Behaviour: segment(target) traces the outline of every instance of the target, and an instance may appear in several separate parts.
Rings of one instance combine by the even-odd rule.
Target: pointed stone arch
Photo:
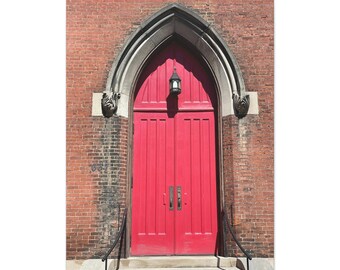
[[[240,69],[232,53],[226,44],[216,31],[204,20],[192,11],[178,4],[171,4],[156,13],[140,25],[136,31],[130,37],[113,64],[108,77],[102,100],[102,109],[104,116],[109,117],[115,113],[120,116],[129,117],[129,110],[132,99],[134,88],[144,64],[153,52],[166,41],[176,36],[182,39],[194,47],[208,66],[215,81],[217,94],[219,99],[221,117],[234,114],[240,118],[247,114],[249,107],[249,97],[246,93],[245,86]],[[105,112],[105,102],[110,105],[110,110]],[[111,96],[111,103],[107,98]]]

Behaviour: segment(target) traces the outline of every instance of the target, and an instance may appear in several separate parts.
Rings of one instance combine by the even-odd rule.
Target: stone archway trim
[[[153,52],[166,41],[170,38],[177,36],[183,39],[197,49],[201,56],[207,64],[215,80],[217,91],[221,101],[220,105],[222,117],[235,113],[235,109],[239,109],[238,104],[242,105],[244,100],[246,104],[246,111],[240,118],[249,113],[258,114],[257,97],[257,92],[246,92],[245,86],[240,69],[235,58],[225,43],[215,30],[206,22],[196,14],[190,10],[178,4],[171,4],[155,14],[139,26],[133,35],[131,35],[123,49],[116,59],[109,73],[106,88],[103,93],[110,94],[119,94],[120,98],[117,102],[117,106],[114,111],[118,116],[129,117],[129,105],[136,82],[144,64]],[[94,93],[93,98],[93,102],[92,115],[102,115],[101,109],[98,103],[100,93]]]

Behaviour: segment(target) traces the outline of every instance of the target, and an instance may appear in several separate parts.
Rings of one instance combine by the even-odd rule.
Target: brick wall
[[[250,251],[256,257],[274,257],[274,189],[273,176],[274,172],[273,163],[274,156],[273,145],[273,127],[271,123],[273,119],[265,121],[261,121],[261,117],[256,115],[249,115],[241,120],[237,120],[234,116],[224,117],[223,122],[223,145],[224,159],[223,163],[225,187],[226,206],[229,219],[239,240],[243,244],[245,249]],[[230,256],[236,255],[243,256],[241,251],[237,248],[235,243],[231,239],[231,235],[228,234],[227,240],[228,254]]]
[[[117,117],[113,117],[109,119],[86,117],[81,118],[71,117],[67,119],[68,134],[67,139],[67,225],[66,229],[67,237],[67,259],[76,259],[96,257],[101,255],[111,241],[117,229],[118,220],[122,213],[125,206],[127,182],[127,119]]]
[[[113,117],[109,119],[91,116],[92,92],[102,92],[105,87],[108,74],[113,62],[130,34],[148,17],[170,3],[177,2],[193,10],[214,27],[224,39],[237,59],[243,74],[247,91],[257,91],[259,101],[259,115],[250,115],[240,121],[234,116],[223,117],[223,137],[225,192],[228,211],[237,234],[246,249],[251,250],[256,257],[274,257],[273,194],[273,68],[273,0],[219,1],[131,1],[67,0],[67,7],[67,123],[67,217],[67,259],[98,258],[106,249],[117,229],[118,207],[124,208],[127,185],[128,120],[122,117]],[[228,243],[229,255],[240,254],[233,243]]]

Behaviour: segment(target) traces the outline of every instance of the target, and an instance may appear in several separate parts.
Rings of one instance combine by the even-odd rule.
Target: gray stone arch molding
[[[172,4],[162,9],[140,25],[138,29],[130,37],[120,54],[114,62],[108,77],[106,88],[103,94],[102,105],[102,109],[104,116],[109,117],[115,113],[120,116],[129,117],[129,102],[132,102],[131,94],[134,90],[135,84],[146,60],[160,45],[173,36],[177,36],[184,39],[197,49],[207,64],[214,76],[220,101],[220,105],[222,116],[234,114],[240,118],[246,115],[249,107],[249,97],[245,92],[245,86],[240,69],[233,55],[225,43],[215,30],[206,22],[196,14],[190,10],[177,4]]]

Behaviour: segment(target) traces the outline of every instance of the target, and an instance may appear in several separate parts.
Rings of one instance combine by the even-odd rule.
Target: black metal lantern
[[[181,92],[181,80],[176,71],[176,67],[175,66],[174,71],[170,79],[169,78],[170,86],[170,94],[177,95],[179,95]]]

